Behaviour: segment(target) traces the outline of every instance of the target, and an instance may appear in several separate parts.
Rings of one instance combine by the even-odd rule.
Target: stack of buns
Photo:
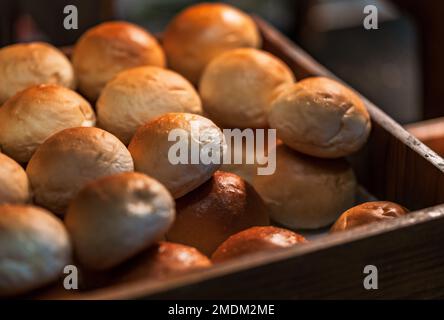
[[[88,30],[75,44],[71,61],[57,49],[45,43],[16,44],[0,49],[0,241],[0,296],[23,294],[55,282],[60,286],[64,267],[71,264],[79,268],[87,284],[84,288],[142,280],[158,281],[211,267],[215,264],[254,254],[289,248],[307,242],[298,230],[323,228],[334,224],[331,233],[404,215],[408,211],[397,204],[385,202],[368,203],[355,207],[356,177],[346,157],[364,147],[372,122],[362,99],[350,89],[330,78],[314,77],[297,81],[291,69],[280,59],[261,49],[261,38],[255,23],[248,15],[226,4],[195,4],[179,13],[167,27],[161,44],[148,31],[131,23],[115,21],[103,23]],[[264,153],[276,166],[267,174],[258,174],[262,161],[257,158],[258,143],[252,149],[228,144],[229,150],[242,151],[243,164],[224,163],[227,147],[223,128],[276,130],[279,141],[268,135]],[[245,163],[247,149],[253,154],[253,164]]]

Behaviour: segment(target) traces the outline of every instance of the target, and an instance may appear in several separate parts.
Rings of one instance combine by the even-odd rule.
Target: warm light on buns
[[[170,23],[167,27],[163,37],[163,43],[168,60],[169,66],[183,75],[193,83],[197,84],[205,67],[213,58],[222,53],[229,50],[242,47],[260,47],[261,41],[259,33],[255,23],[248,15],[233,7],[222,3],[201,3],[187,8],[178,14]]]
[[[346,156],[359,150],[366,143],[370,130],[371,124],[369,115],[363,102],[359,96],[347,87],[331,79],[320,77],[315,77],[302,80],[282,91],[274,101],[269,113],[269,126],[277,129],[278,136],[286,144],[292,148],[303,153],[317,157],[334,158]]]
[[[136,170],[147,174],[155,178],[165,185],[175,199],[180,197],[193,190],[206,181],[211,178],[212,174],[219,168],[222,161],[222,154],[225,144],[221,130],[210,120],[199,115],[186,113],[169,113],[158,117],[142,126],[137,130],[128,148],[134,160]],[[171,162],[170,153],[176,155],[176,152],[172,152],[172,147],[180,141],[179,139],[169,139],[169,135],[172,130],[180,130],[180,136],[185,135],[183,141],[187,141],[187,148],[188,152],[185,158],[189,160],[187,164],[181,163],[175,164]],[[217,163],[209,162],[208,164],[202,163],[200,155],[204,153],[204,148],[214,145],[220,152],[218,156],[216,153]],[[196,142],[200,149],[197,160],[195,164],[191,162],[190,155],[192,151],[191,142]],[[191,137],[192,133],[192,127],[204,135],[199,135],[195,137]]]
[[[376,201],[374,202],[366,202],[351,208],[344,212],[338,219],[331,229],[331,232],[338,232],[354,228],[359,226],[377,222],[390,220],[404,215],[408,213],[407,209],[395,203],[387,201]]]
[[[157,181],[143,174],[130,172],[101,178],[90,183],[80,191],[70,204],[65,218],[65,222],[72,238],[76,256],[81,264],[90,269],[106,269],[117,265],[153,244],[162,238],[173,222],[175,217],[174,200],[164,186]]]
[[[0,152],[0,205],[6,203],[17,204],[26,203],[31,200],[31,194],[29,181],[27,176],[23,168],[16,162],[12,159],[5,155]]]
[[[138,26],[127,22],[113,21],[100,24],[90,29],[80,37],[74,48],[72,58],[73,64],[79,83],[79,88],[82,93],[91,100],[97,99],[101,91],[107,82],[113,78],[119,72],[128,68],[145,65],[152,65],[161,67],[165,67],[165,59],[163,51],[157,41],[150,33]]]
[[[97,103],[97,109],[99,125],[102,128],[116,135],[124,144],[128,144],[138,127],[156,117],[169,112],[177,112],[202,113],[202,108],[200,98],[191,84],[184,78],[180,75],[172,71],[158,67],[148,66],[144,66],[123,71],[117,75],[114,79],[107,83],[100,96]]]
[[[321,159],[307,156],[299,153],[281,144],[276,147],[276,172],[271,175],[256,175],[253,180],[253,185],[268,206],[272,220],[286,227],[293,229],[314,229],[327,226],[335,221],[340,214],[354,204],[356,188],[356,180],[352,168],[344,159]]]
[[[220,55],[209,63],[201,78],[199,89],[204,109],[210,118],[222,127],[237,128],[264,128],[268,127],[267,113],[272,101],[284,86],[292,83],[294,79],[292,72],[281,60],[267,52],[250,48],[243,48],[229,51]]]
[[[63,130],[55,134],[45,141],[36,151],[30,160],[26,169],[33,189],[35,203],[44,207],[58,214],[64,213],[70,201],[84,185],[93,180],[100,177],[133,170],[133,162],[130,154],[124,145],[115,136],[99,128],[77,127]]]
[[[72,127],[89,126],[94,126],[95,122],[95,117],[94,112],[89,103],[77,93],[71,90],[61,86],[52,84],[43,84],[29,87],[7,100],[0,109],[0,146],[2,151],[17,161],[23,163],[28,162],[37,147],[53,134],[64,129]]]
[[[208,256],[226,239],[233,234],[253,226],[269,225],[269,219],[267,210],[262,200],[251,185],[235,174],[217,171],[210,180],[188,194],[176,201],[177,215],[175,222],[167,234],[167,240],[193,246]]]
[[[231,236],[219,246],[212,256],[212,262],[221,262],[258,252],[275,250],[282,248],[290,247],[297,244],[306,242],[305,238],[302,236],[289,230],[284,229],[271,226],[266,226],[262,227],[253,227],[235,234]]]
[[[62,222],[50,213],[43,209],[31,206],[17,205],[0,205],[0,296],[8,296],[20,294],[38,288],[58,279],[63,273],[63,268],[71,262],[71,247],[68,234]]]
[[[0,105],[18,92],[29,86],[44,83],[51,83],[60,85],[71,88],[75,88],[75,81],[73,68],[70,62],[62,52],[47,43],[33,42],[34,43],[16,44],[4,47],[0,51],[0,77],[1,81],[0,90]]]

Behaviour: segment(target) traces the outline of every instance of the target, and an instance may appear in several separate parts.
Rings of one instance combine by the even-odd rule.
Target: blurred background
[[[441,75],[444,71],[444,1],[438,0],[235,0],[225,1],[251,13],[259,15],[270,22],[341,78],[358,90],[402,124],[444,115],[444,108],[441,97],[444,87]],[[60,46],[73,44],[85,30],[99,22],[112,19],[123,19],[142,25],[152,32],[161,32],[170,19],[179,11],[189,5],[201,1],[181,0],[41,0],[0,0],[0,36],[1,46],[20,41],[44,40]],[[63,26],[63,7],[68,4],[76,5],[79,13],[79,30],[65,30]],[[363,8],[368,4],[378,7],[379,30],[366,30],[363,26]]]

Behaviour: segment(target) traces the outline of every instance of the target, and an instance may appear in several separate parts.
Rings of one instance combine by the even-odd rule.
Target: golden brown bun
[[[333,223],[342,212],[353,205],[356,188],[356,181],[354,173],[348,163],[343,159],[322,159],[310,157],[299,153],[281,144],[276,147],[276,172],[271,175],[256,175],[253,180],[253,185],[268,206],[272,220],[286,227],[293,229],[313,229],[323,227]]]
[[[280,60],[267,52],[250,48],[243,48],[229,51],[220,55],[209,63],[201,78],[199,89],[204,109],[212,120],[223,127],[238,128],[266,128],[268,124],[266,114],[274,98],[284,86],[290,84],[294,81],[294,77],[290,69]]]
[[[288,230],[271,226],[266,226],[264,227],[253,227],[235,234],[231,236],[221,244],[213,254],[212,257],[212,261],[216,263],[221,262],[249,254],[289,247],[299,243],[307,242],[303,236]]]
[[[253,188],[239,176],[227,172],[217,171],[210,180],[197,189],[176,201],[177,214],[175,222],[167,234],[167,240],[192,246],[209,256],[223,241],[233,234],[253,226],[269,225],[269,218],[266,208],[262,200]]]
[[[97,178],[122,172],[133,171],[133,162],[130,154],[126,148],[115,136],[101,129],[90,127],[79,127],[66,129],[56,133],[39,146],[30,160],[26,169],[34,194],[35,203],[44,207],[58,214],[64,214],[70,201],[85,184]]]
[[[66,225],[72,239],[76,256],[81,264],[87,268],[99,270],[113,267],[119,264],[158,241],[166,232],[173,223],[175,215],[174,200],[164,186],[157,181],[143,174],[131,172],[113,175],[93,181],[83,188],[70,204],[65,219]]]
[[[147,31],[133,24],[127,22],[113,21],[100,24],[90,29],[80,37],[75,46],[73,51],[72,60],[75,71],[78,78],[80,91],[84,94],[91,100],[96,100],[106,83],[114,77],[119,72],[128,68],[145,65],[152,65],[161,67],[165,67],[165,59],[163,51],[155,38]]]
[[[14,44],[0,49],[0,77],[1,81],[0,90],[0,105],[18,92],[29,86],[38,84],[47,83],[58,84],[70,88],[75,88],[75,81],[73,68],[70,62],[64,54],[54,47],[46,43],[35,42],[24,44]]]
[[[16,162],[12,159],[5,155],[0,152],[0,204],[10,203],[15,204],[28,203],[31,199],[31,193],[29,181],[27,176],[25,172],[21,166]]]
[[[188,7],[176,16],[167,27],[163,39],[163,44],[168,60],[169,66],[183,75],[194,84],[198,84],[201,75],[206,65],[214,58],[218,55],[229,50],[242,47],[260,47],[261,43],[260,36],[255,23],[248,15],[233,7],[225,4],[217,3],[203,3]]]
[[[100,96],[97,103],[97,109],[99,126],[108,131],[116,135],[124,144],[128,144],[138,127],[156,117],[169,112],[185,112],[201,114],[202,110],[200,98],[191,84],[179,74],[169,70],[151,66],[144,66],[123,71],[117,75],[114,79],[107,83]]]
[[[376,201],[374,202],[366,202],[349,209],[343,213],[332,227],[330,231],[333,232],[337,232],[355,228],[355,227],[381,221],[390,220],[404,215],[408,213],[407,209],[395,203],[387,201]]]
[[[4,105],[0,108],[0,147],[2,151],[17,161],[23,163],[28,162],[37,147],[53,134],[66,128],[95,125],[95,114],[89,103],[77,93],[71,90],[61,86],[52,84],[39,84],[41,85],[32,86],[18,93],[13,97],[7,100]]]
[[[220,164],[215,163],[204,164],[201,160],[196,164],[192,164],[190,160],[187,164],[180,163],[176,164],[172,164],[169,159],[169,154],[173,145],[177,145],[179,140],[168,141],[168,137],[171,131],[175,129],[185,130],[183,131],[189,135],[183,140],[189,142],[189,139],[192,125],[199,126],[199,131],[208,133],[208,137],[201,136],[195,138],[195,142],[198,138],[200,147],[209,146],[213,144],[218,146],[221,151],[225,145],[222,132],[213,122],[208,119],[198,115],[186,113],[169,113],[158,117],[140,127],[136,132],[128,148],[134,160],[136,170],[147,174],[155,178],[165,185],[175,199],[180,197],[191,191],[209,179],[215,171],[219,168]],[[217,163],[221,163],[222,151]],[[191,151],[191,144],[188,142],[188,150]],[[188,159],[189,152],[186,157]]]
[[[283,140],[285,144],[298,151],[313,156],[327,158],[336,158],[346,156],[360,149],[366,143],[371,127],[370,117],[363,102],[359,96],[343,85],[331,79],[320,77],[314,77],[305,79],[287,87],[274,101],[269,113],[269,126],[277,129],[278,137]]]
[[[1,205],[0,210],[0,296],[8,296],[20,294],[38,288],[58,279],[62,274],[63,268],[71,262],[71,247],[68,234],[62,222],[44,209],[31,206],[17,205]]]

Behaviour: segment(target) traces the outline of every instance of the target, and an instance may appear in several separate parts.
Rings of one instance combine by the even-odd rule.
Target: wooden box
[[[254,255],[216,266],[210,269],[161,282],[144,281],[59,297],[94,299],[149,298],[193,299],[200,298],[244,299],[375,298],[431,298],[444,297],[444,205],[438,205],[444,202],[444,160],[399,125],[369,101],[365,100],[372,118],[372,132],[366,147],[350,159],[361,185],[379,199],[397,202],[414,211],[403,218],[363,227],[338,234],[322,236],[308,244],[280,251]],[[298,79],[320,75],[334,77],[331,73],[315,61],[301,49],[261,19],[255,18],[263,37],[264,49],[279,57],[289,65]],[[365,265],[377,266],[379,285],[378,290],[366,290],[363,285]],[[440,148],[444,152],[444,142]]]

